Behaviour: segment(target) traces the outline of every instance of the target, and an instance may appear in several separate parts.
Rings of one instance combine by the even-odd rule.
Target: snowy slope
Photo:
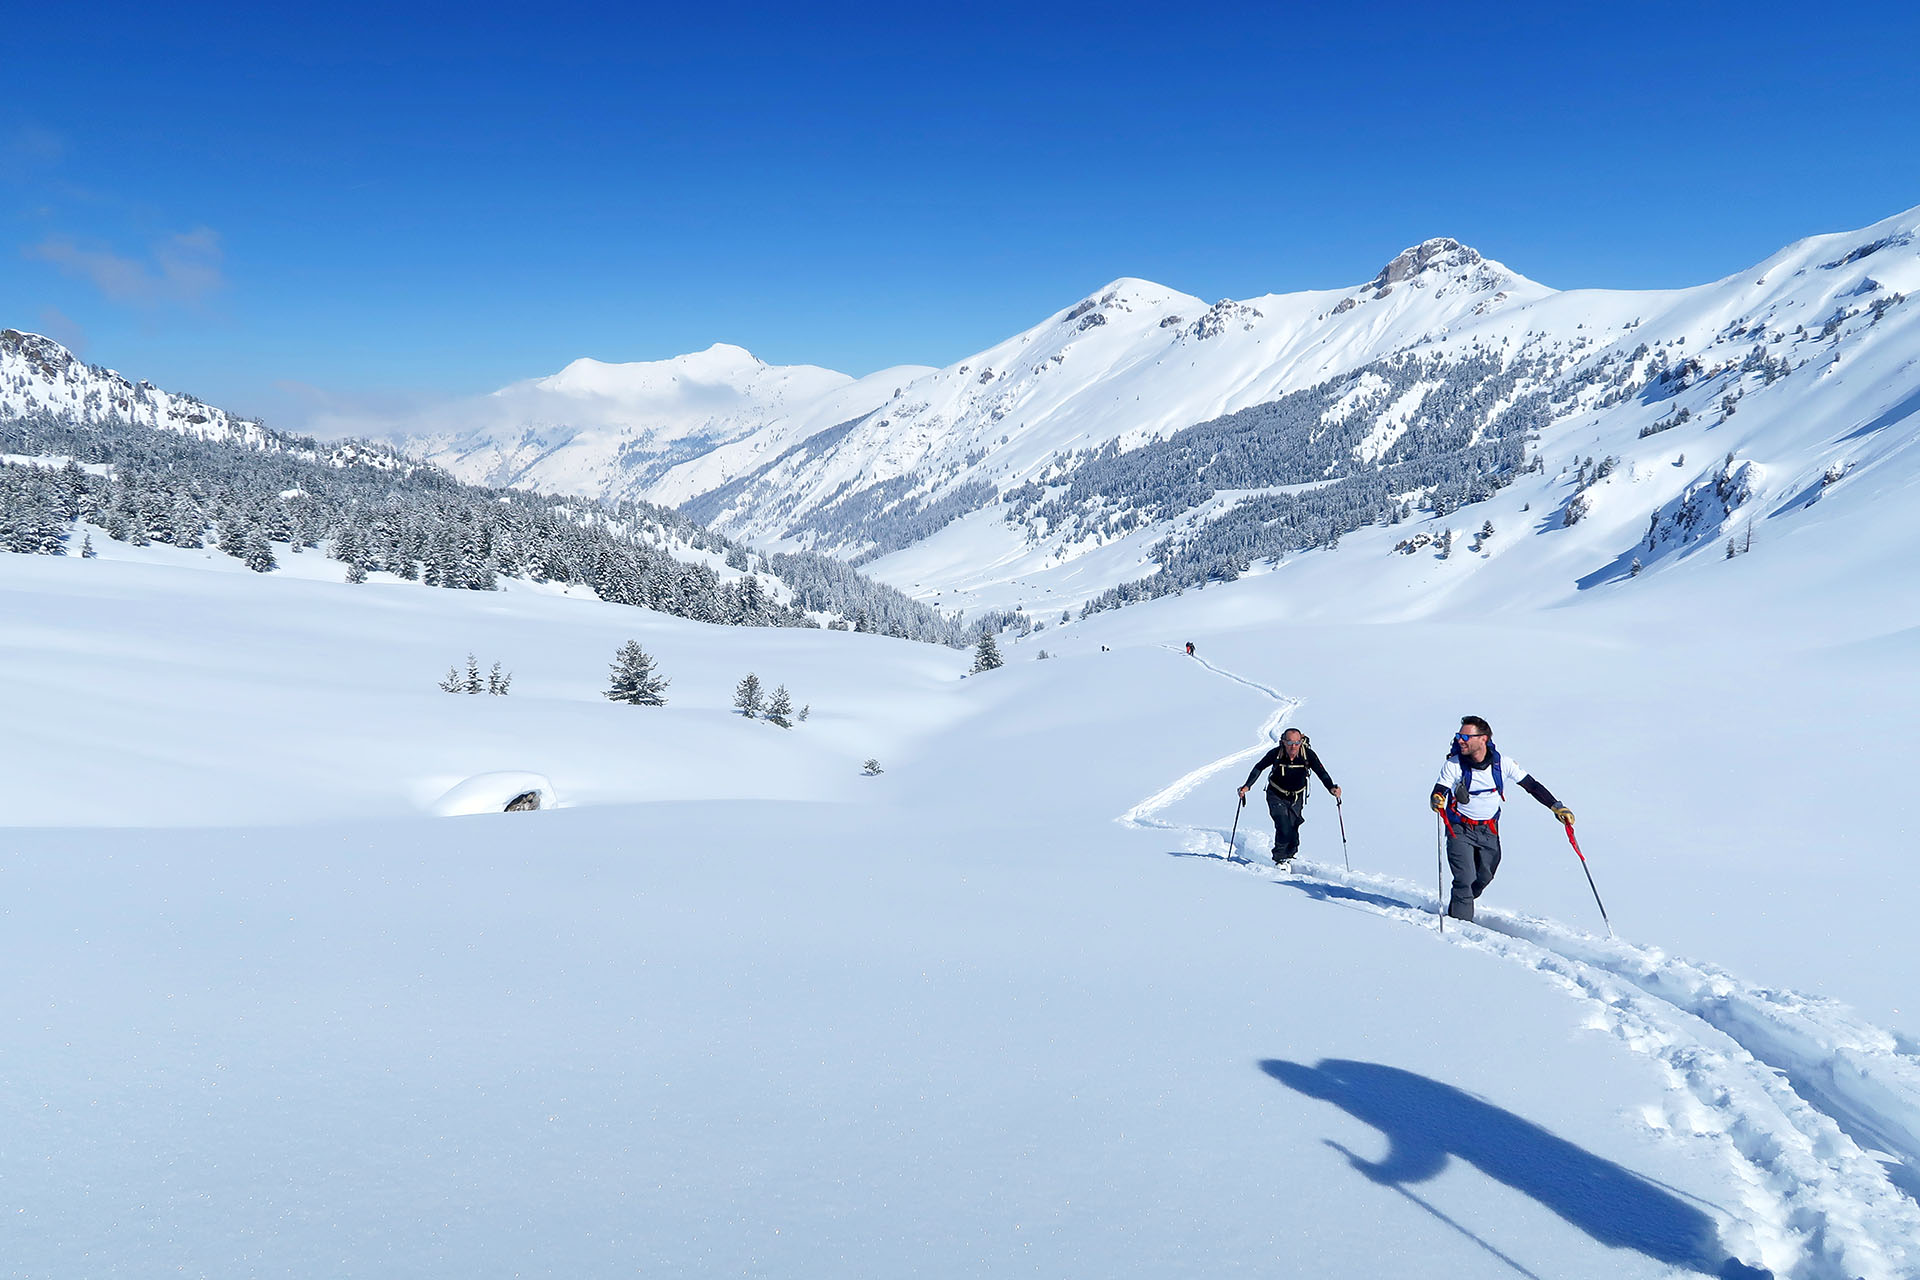
[[[1352,616],[1299,622],[1282,573],[1097,616],[1011,645],[1006,669],[963,679],[965,655],[861,634],[716,628],[533,590],[478,594],[217,571],[193,552],[105,543],[102,560],[0,555],[0,633],[13,731],[0,740],[10,828],[0,860],[6,1095],[19,1121],[0,1154],[15,1274],[915,1275],[1401,1275],[1910,1277],[1920,1272],[1920,1048],[1912,1005],[1917,877],[1900,809],[1920,623],[1841,561],[1828,610],[1766,589],[1777,566],[1756,548],[1703,588],[1667,572],[1590,605],[1385,623],[1394,601],[1354,599]],[[1483,925],[1434,930],[1433,833],[1423,799],[1454,717],[1471,707],[1570,804],[1620,938],[1608,940],[1560,832],[1518,797]],[[1306,727],[1343,788],[1351,875],[1328,796],[1310,800],[1305,876],[1275,880],[1259,810],[1242,815],[1228,860],[1234,785],[1286,724]],[[508,770],[546,780],[553,812],[432,817],[464,780]],[[598,696],[614,647],[637,636],[674,681],[665,709],[621,708]],[[731,686],[748,670],[789,685],[814,713],[791,732],[729,714]],[[432,681],[468,649],[515,671],[509,698],[445,696]]]

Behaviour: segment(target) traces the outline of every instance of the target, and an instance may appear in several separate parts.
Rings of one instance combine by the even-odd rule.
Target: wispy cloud
[[[67,143],[63,134],[36,124],[26,124],[15,129],[7,140],[6,149],[15,162],[50,165],[62,159],[67,152]]]
[[[38,316],[42,334],[60,343],[75,355],[84,358],[87,342],[87,336],[82,326],[57,308],[49,306],[42,308]]]
[[[26,256],[52,263],[67,273],[90,281],[110,301],[140,306],[198,303],[227,285],[223,267],[224,256],[218,232],[203,226],[188,232],[171,235],[156,243],[146,258],[127,257],[103,246],[84,246],[68,235],[54,235],[25,250]]]

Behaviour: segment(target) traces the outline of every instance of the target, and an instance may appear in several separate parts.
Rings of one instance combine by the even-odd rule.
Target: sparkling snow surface
[[[1910,1277],[1920,1273],[1920,942],[1910,789],[1920,602],[1900,541],[1909,473],[1881,469],[1884,498],[1845,485],[1749,555],[1679,557],[1629,583],[1565,593],[1568,563],[1530,551],[1493,577],[1524,524],[1500,515],[1489,560],[1392,557],[1356,538],[1271,573],[1034,634],[996,672],[963,678],[969,655],[852,633],[720,629],[512,584],[496,595],[334,581],[340,566],[307,554],[260,578],[219,557],[96,541],[99,561],[0,555],[6,823],[0,846],[4,1255],[8,1275],[591,1276],[1740,1275]],[[1510,796],[1504,864],[1475,925],[1435,931],[1435,832],[1424,799],[1459,714],[1476,713],[1568,803],[1619,937],[1609,940],[1562,832],[1530,798]],[[1270,870],[1264,809],[1250,804],[1227,847],[1243,772],[1285,725],[1304,727],[1345,792],[1350,874],[1330,796],[1310,798],[1301,875]],[[462,780],[499,770],[538,773],[564,803],[553,811],[436,818],[433,803]],[[599,696],[617,645],[638,638],[673,682],[664,709],[627,708]],[[790,732],[730,713],[732,687],[750,670],[812,709]],[[508,698],[442,694],[434,684],[469,652],[514,673]]]

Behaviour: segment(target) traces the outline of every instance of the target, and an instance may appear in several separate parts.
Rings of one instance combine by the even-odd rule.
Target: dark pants
[[[1447,841],[1447,857],[1452,876],[1452,889],[1448,912],[1449,917],[1469,921],[1474,919],[1475,901],[1493,880],[1501,859],[1500,841],[1496,828],[1481,824],[1471,824],[1455,818],[1450,820],[1450,834]]]
[[[1293,858],[1298,852],[1300,836],[1299,828],[1304,819],[1305,794],[1290,795],[1268,788],[1267,793],[1268,806],[1275,828],[1273,856],[1276,863]]]

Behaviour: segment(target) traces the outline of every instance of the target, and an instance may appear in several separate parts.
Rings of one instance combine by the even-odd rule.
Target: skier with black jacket
[[[1550,810],[1556,819],[1571,828],[1575,816],[1542,784],[1512,758],[1503,756],[1492,741],[1490,725],[1478,716],[1464,717],[1431,795],[1429,804],[1441,817],[1447,832],[1447,857],[1453,880],[1447,915],[1458,920],[1473,921],[1476,900],[1492,881],[1502,858],[1498,822],[1507,782],[1515,783]]]
[[[1237,793],[1242,802],[1262,771],[1271,769],[1267,789],[1268,808],[1275,826],[1273,861],[1283,868],[1297,855],[1310,771],[1338,801],[1342,791],[1332,780],[1304,734],[1299,729],[1288,729],[1274,748],[1260,758]]]

